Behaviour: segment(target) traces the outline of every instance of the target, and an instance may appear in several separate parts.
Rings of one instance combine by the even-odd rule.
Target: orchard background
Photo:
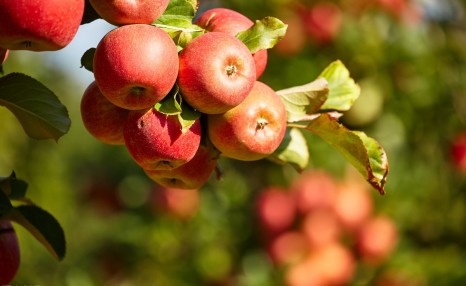
[[[361,88],[361,96],[340,121],[353,130],[362,130],[382,144],[389,157],[390,169],[384,197],[360,181],[345,159],[316,136],[305,132],[311,159],[308,168],[333,176],[336,182],[353,182],[369,196],[372,203],[372,216],[385,215],[395,223],[397,230],[396,246],[382,262],[370,263],[354,251],[354,267],[347,285],[464,285],[466,281],[466,238],[464,228],[466,221],[466,138],[466,96],[465,91],[466,53],[465,6],[462,1],[394,0],[339,0],[201,1],[200,11],[215,7],[232,8],[254,20],[273,15],[288,24],[287,36],[269,52],[268,65],[261,79],[276,90],[306,83],[315,78],[333,61],[341,59]],[[197,193],[185,192],[186,197],[174,201],[193,202],[193,206],[174,216],[159,206],[161,192],[134,163],[124,149],[99,143],[85,131],[80,117],[79,102],[85,88],[92,80],[92,74],[80,66],[81,55],[90,47],[95,47],[103,35],[114,27],[98,20],[81,26],[77,36],[69,46],[58,52],[11,51],[3,67],[5,73],[19,71],[34,77],[53,90],[68,109],[72,122],[71,130],[58,141],[36,141],[27,137],[15,117],[5,109],[1,109],[0,176],[7,176],[14,170],[18,178],[28,182],[28,197],[56,217],[65,231],[67,242],[67,255],[61,263],[54,260],[38,242],[22,228],[15,225],[21,250],[21,265],[13,284],[69,285],[282,285],[287,276],[286,267],[274,263],[268,255],[264,232],[257,216],[257,197],[271,187],[290,189],[299,176],[292,167],[279,166],[265,160],[249,163],[220,159],[224,178],[218,182],[214,177]],[[355,249],[354,236],[346,235],[340,241],[348,249]],[[324,4],[329,14],[321,15],[312,8]],[[359,209],[365,206],[350,205],[350,209]]]

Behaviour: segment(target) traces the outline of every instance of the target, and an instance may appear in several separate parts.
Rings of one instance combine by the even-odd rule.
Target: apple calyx
[[[265,129],[265,127],[270,123],[264,118],[260,118],[257,120],[256,127],[256,133],[261,130]]]
[[[226,74],[230,77],[234,76],[238,71],[238,69],[236,65],[231,64],[226,67]]]

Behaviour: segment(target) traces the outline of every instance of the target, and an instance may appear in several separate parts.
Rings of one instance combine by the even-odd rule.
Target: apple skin
[[[194,108],[201,112],[208,114],[217,114],[222,113],[240,104],[248,95],[254,84],[256,71],[254,61],[248,49],[241,41],[234,37],[225,33],[215,32],[209,32],[194,39],[179,53],[179,65],[178,84],[184,99]]]
[[[129,152],[133,158],[143,169],[150,170],[169,170],[180,166],[191,160],[195,155],[200,145],[201,133],[201,128],[200,119],[197,119],[189,129],[183,133],[177,116],[169,116],[161,113],[152,108],[144,110],[131,111],[128,115],[124,128],[124,134],[125,144]]]
[[[223,156],[242,161],[252,161],[261,159],[267,157],[275,151],[283,139],[286,130],[287,122],[287,117],[285,107],[280,97],[276,94],[274,90],[262,82],[256,81],[253,88],[248,96],[241,104],[230,110],[222,114],[207,116],[207,122],[208,136],[215,147],[220,151]]]
[[[176,81],[179,65],[177,47],[166,32],[154,26],[143,24],[135,24],[119,27],[106,34],[97,46],[94,57],[94,74],[97,84],[104,95],[108,100],[119,107],[131,110],[139,110],[149,108],[161,100],[170,92]]]
[[[222,8],[214,8],[204,12],[194,23],[210,32],[223,32],[235,36],[239,33],[248,29],[255,23],[239,12],[230,9]],[[253,56],[256,66],[256,80],[264,73],[267,64],[268,56],[268,50],[261,50],[253,54]]]
[[[5,49],[16,50],[47,51],[53,51],[61,49],[68,45],[77,33],[84,11],[84,0],[49,0],[45,1],[37,0],[0,0],[0,47]]]
[[[8,57],[9,51],[8,49],[4,49],[0,48],[0,64],[3,64],[6,60]]]
[[[18,270],[20,262],[20,255],[18,242],[17,237],[12,225],[9,221],[0,221],[0,281],[0,285],[8,285],[12,281]]]
[[[81,116],[84,125],[88,132],[95,138],[103,143],[115,145],[124,145],[124,140],[123,131],[127,116],[130,111],[116,106],[107,100],[103,95],[95,82],[92,82],[86,89],[81,100],[80,108]]]
[[[215,169],[217,164],[217,156],[206,147],[201,145],[200,145],[194,157],[189,162],[171,170],[144,170],[148,177],[160,185],[167,188],[190,189],[199,189],[207,182]]]
[[[169,0],[147,0],[143,1],[125,0],[120,1],[110,0],[89,0],[95,10],[103,19],[112,24],[117,26],[131,24],[150,24],[162,15],[167,7]]]

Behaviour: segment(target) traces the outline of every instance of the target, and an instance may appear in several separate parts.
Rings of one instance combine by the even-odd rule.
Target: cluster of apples
[[[103,19],[118,26],[104,36],[96,47],[93,59],[94,80],[85,91],[81,103],[81,112],[84,125],[92,136],[105,143],[125,146],[135,161],[151,179],[162,186],[189,189],[200,188],[209,178],[215,169],[219,154],[233,159],[249,161],[262,159],[274,152],[283,139],[286,129],[286,112],[284,104],[272,88],[257,80],[264,70],[267,62],[267,50],[262,50],[253,54],[235,35],[253,26],[253,21],[236,11],[220,8],[208,10],[198,17],[195,24],[202,28],[202,34],[190,40],[181,50],[165,30],[151,24],[163,13],[167,6],[168,0],[145,1],[133,6],[121,5],[114,1],[90,0],[93,6]]]
[[[317,285],[346,285],[353,279],[358,262],[373,266],[379,266],[388,258],[396,245],[398,233],[394,222],[385,215],[373,213],[373,201],[365,185],[360,182],[349,180],[338,182],[331,176],[323,171],[316,170],[305,172],[296,179],[288,189],[270,187],[264,190],[259,194],[256,207],[258,217],[267,251],[274,262],[285,269],[286,286]]]

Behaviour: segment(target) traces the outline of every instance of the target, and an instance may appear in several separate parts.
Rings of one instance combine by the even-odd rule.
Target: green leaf
[[[329,113],[324,113],[315,116],[313,120],[307,122],[306,125],[292,125],[292,127],[299,127],[310,131],[316,134],[338,151],[359,171],[370,184],[382,194],[385,194],[384,187],[386,182],[386,178],[388,174],[388,160],[385,152],[378,142],[362,132],[351,131],[337,121],[338,120]]]
[[[326,110],[330,110],[345,111],[349,110],[360,94],[360,88],[350,76],[350,74],[348,70],[341,61],[337,60],[329,65],[321,74],[320,76],[326,79],[328,83],[329,93],[328,99],[324,104],[321,109]]]
[[[290,164],[299,171],[301,171],[306,168],[309,162],[309,152],[306,139],[300,130],[296,128],[287,128],[285,136],[280,145],[272,155],[267,158],[275,163],[282,164]]]
[[[2,216],[13,208],[13,207],[7,195],[2,191],[0,191],[0,217],[4,217]]]
[[[81,58],[81,67],[83,67],[87,70],[91,72],[93,72],[93,61],[96,48],[90,48],[85,52]]]
[[[66,108],[52,91],[38,81],[26,75],[18,73],[12,73],[0,78],[0,105],[5,106],[17,117],[26,133],[31,137],[37,139],[55,139],[57,142],[60,137],[68,132],[71,122]]]
[[[19,224],[29,231],[51,254],[55,258],[58,260],[62,260],[66,253],[66,242],[64,232],[57,220],[48,212],[34,205],[21,205],[10,209],[3,217]]]
[[[247,30],[239,33],[235,36],[239,39],[248,47],[251,53],[255,53],[260,50],[269,49],[274,47],[276,43],[283,38],[285,34],[288,26],[278,19],[273,17],[266,17],[261,20],[257,20],[254,25]]]
[[[163,19],[167,17],[171,17],[188,18],[192,20],[196,14],[199,5],[198,0],[170,0],[170,1],[166,9],[163,14],[159,19],[161,18]]]
[[[16,199],[18,200],[24,198],[27,190],[28,185],[25,181],[17,179],[14,171],[10,176],[6,177],[0,177],[0,190],[11,199]]]
[[[83,16],[80,24],[82,25],[85,24],[89,23],[93,21],[101,18],[91,5],[89,0],[85,0],[85,7]]]
[[[327,82],[324,78],[320,78],[307,84],[277,91],[285,105],[287,112],[287,118],[288,122],[295,122],[306,119],[306,116],[317,112],[328,98],[328,87]]]

